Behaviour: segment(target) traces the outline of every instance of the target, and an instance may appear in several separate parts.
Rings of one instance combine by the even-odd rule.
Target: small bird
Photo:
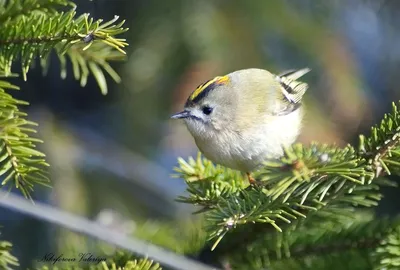
[[[303,113],[301,102],[303,96],[308,88],[308,84],[296,80],[310,71],[309,67],[298,70],[292,70],[276,75],[262,69],[251,68],[235,71],[224,76],[218,76],[198,86],[187,99],[183,111],[173,114],[171,118],[184,120],[189,131],[194,138],[196,145],[206,158],[221,165],[247,173],[248,181],[252,184],[257,183],[250,173],[259,167],[265,160],[280,158],[283,154],[283,148],[294,143],[300,132]]]

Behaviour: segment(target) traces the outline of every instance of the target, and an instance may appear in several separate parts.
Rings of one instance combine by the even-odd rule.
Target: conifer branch
[[[134,258],[134,259],[121,259],[115,262],[114,260],[108,260],[107,262],[103,261],[98,264],[94,264],[90,265],[90,270],[162,270],[161,266],[153,261],[146,258],[142,258],[138,259]],[[39,270],[57,270],[61,269],[57,266],[52,265],[48,264],[36,269]],[[82,270],[88,269],[86,267],[75,265],[69,264],[67,269]]]
[[[226,198],[230,195],[238,195],[241,189],[246,187],[241,173],[237,171],[231,170],[219,165],[215,165],[210,161],[202,157],[200,153],[198,153],[196,160],[189,156],[187,163],[183,158],[178,158],[179,167],[174,168],[175,173],[172,177],[179,178],[183,178],[186,182],[188,186],[188,190],[191,196],[189,197],[182,196],[178,197],[176,201],[186,203],[202,206],[203,208],[200,212],[217,207],[218,202],[223,198]]]
[[[193,183],[188,183],[190,195],[188,198],[180,197],[181,201],[206,205],[204,210],[213,209],[205,214],[209,224],[206,228],[210,234],[210,239],[216,238],[213,249],[225,235],[241,226],[248,227],[255,223],[270,224],[280,232],[284,224],[288,225],[326,207],[342,207],[356,205],[367,207],[375,206],[381,197],[379,193],[379,185],[387,185],[391,183],[383,179],[376,180],[373,184],[371,181],[373,174],[364,168],[365,161],[357,158],[354,150],[350,147],[343,149],[332,146],[314,144],[307,148],[298,144],[287,149],[285,154],[279,162],[266,163],[263,169],[257,174],[257,178],[265,184],[261,187],[253,187],[237,190],[231,193],[225,191],[231,188],[213,190],[209,188],[205,190],[193,189]],[[205,168],[202,174],[209,177],[216,172],[207,160],[198,158],[196,162],[190,161],[184,165],[180,160],[181,167],[175,170],[182,172],[195,172],[197,168]],[[243,182],[243,179],[231,179],[232,183]],[[190,164],[198,164],[204,162],[205,166],[197,165],[191,168]],[[229,177],[231,171],[226,169],[228,173],[223,177]],[[243,243],[243,239],[239,237],[238,241]],[[319,158],[326,155],[330,158]],[[219,181],[215,181],[217,186]]]
[[[378,270],[391,269],[400,269],[400,226],[396,226],[384,239],[381,239],[380,244],[376,249],[374,258],[376,262],[374,269]]]
[[[265,224],[269,224],[280,232],[294,228],[304,217],[317,215],[331,208],[350,207],[367,207],[376,206],[381,197],[379,190],[381,186],[395,186],[395,184],[383,178],[376,178],[382,174],[376,172],[380,165],[386,173],[399,172],[400,164],[398,160],[400,151],[399,138],[400,116],[394,103],[392,113],[386,115],[379,126],[372,128],[372,135],[368,138],[361,136],[359,152],[350,145],[344,148],[314,143],[307,147],[300,144],[296,144],[285,149],[285,155],[278,160],[266,162],[261,170],[254,174],[261,184],[257,187],[251,187],[244,189],[236,184],[241,181],[233,177],[231,170],[221,168],[218,172],[206,159],[190,160],[186,162],[179,159],[179,166],[176,170],[186,181],[188,185],[189,197],[179,197],[179,201],[202,205],[208,221],[207,229],[211,239],[216,239],[213,248],[217,245],[222,238],[229,232],[238,231],[235,235],[236,244],[249,244],[264,231],[269,230]],[[219,179],[229,179],[224,184],[219,183]],[[199,176],[206,176],[207,182],[203,182]],[[236,245],[229,241],[230,250]],[[255,233],[254,233],[254,228],[263,228]],[[253,231],[245,236],[244,231]],[[194,182],[188,181],[193,178]]]
[[[296,259],[301,259],[310,256],[322,256],[326,254],[339,253],[343,253],[352,250],[358,250],[367,249],[373,251],[380,246],[383,238],[390,234],[392,230],[396,228],[400,224],[398,220],[393,221],[386,218],[382,219],[373,219],[366,221],[355,221],[349,226],[342,226],[339,228],[332,227],[327,230],[321,232],[317,225],[312,228],[303,227],[292,233],[296,235],[292,239],[290,255],[288,257]]]
[[[104,72],[108,73],[117,83],[121,79],[109,63],[110,61],[121,60],[126,56],[123,49],[127,44],[124,39],[116,38],[128,29],[122,27],[124,21],[117,23],[118,17],[104,23],[100,20],[95,21],[86,14],[76,17],[75,6],[71,1],[63,0],[28,0],[0,1],[0,21],[3,25],[0,29],[0,77],[12,77],[17,75],[11,71],[14,61],[21,61],[22,73],[25,80],[29,69],[33,64],[33,60],[39,55],[44,74],[49,68],[49,57],[53,50],[58,56],[61,63],[61,76],[65,79],[67,56],[72,64],[74,77],[79,80],[82,86],[86,85],[89,74],[93,74],[98,83],[103,94],[107,94],[107,84],[105,79]],[[24,196],[29,198],[35,184],[47,185],[49,180],[44,172],[44,167],[48,166],[44,159],[44,154],[36,150],[35,143],[42,142],[29,134],[37,131],[28,126],[36,126],[36,123],[26,120],[26,114],[20,111],[17,107],[28,103],[13,98],[5,90],[19,88],[3,80],[0,80],[0,163],[1,167],[0,176],[3,176],[2,185],[20,189]],[[58,12],[57,8],[68,5],[73,7],[69,12]]]
[[[383,175],[389,175],[393,172],[400,173],[400,163],[398,160],[400,156],[400,114],[395,103],[392,103],[392,112],[389,114],[385,114],[383,119],[380,124],[371,128],[371,135],[368,137],[360,134],[359,141],[359,155],[367,159],[375,173],[376,178]]]
[[[77,6],[74,3],[68,0],[11,0],[13,1],[7,0],[2,0],[0,3],[0,24],[10,21],[14,20],[22,15],[28,15],[34,13],[34,12],[48,14],[56,13],[59,7],[68,6],[68,5],[73,7]]]
[[[128,45],[124,39],[115,37],[125,32],[129,29],[122,27],[124,21],[117,24],[118,16],[111,20],[104,23],[100,20],[95,21],[86,14],[76,17],[76,11],[73,9],[68,12],[64,13],[55,12],[51,14],[43,13],[32,13],[20,16],[18,20],[5,22],[0,30],[0,73],[10,77],[12,64],[16,60],[21,60],[22,70],[22,74],[25,80],[30,67],[37,56],[41,57],[41,62],[42,68],[46,71],[48,68],[48,60],[50,53],[54,50],[60,58],[62,69],[62,77],[65,77],[66,71],[66,62],[65,55],[68,55],[73,65],[74,73],[74,77],[80,80],[82,87],[86,84],[88,74],[92,73],[95,77],[101,89],[103,94],[107,93],[107,87],[103,71],[107,72],[115,81],[119,82],[120,78],[108,63],[108,61],[124,59],[125,53],[124,48]]]
[[[86,44],[78,43],[71,46],[64,55],[60,54],[58,55],[61,65],[61,78],[67,78],[66,56],[70,59],[72,66],[73,74],[75,79],[80,81],[81,88],[85,86],[90,72],[94,76],[103,94],[107,94],[108,90],[107,83],[102,70],[104,70],[115,82],[119,83],[121,79],[117,72],[109,64],[110,61],[121,61],[125,59],[125,56],[118,51],[107,45],[101,42],[95,42],[89,50],[84,50]],[[48,70],[49,61],[48,57],[40,60],[44,71]],[[59,50],[57,46],[55,50]]]
[[[127,262],[122,266],[118,266],[114,263],[111,264],[110,267],[104,262],[103,261],[101,267],[102,268],[98,267],[99,270],[162,270],[162,269],[158,263],[154,263],[152,260],[144,259],[138,259],[140,260],[135,259]]]
[[[24,196],[30,198],[30,194],[33,190],[34,184],[48,185],[49,180],[46,174],[45,167],[49,166],[44,159],[44,154],[36,150],[36,143],[41,143],[42,141],[31,136],[32,133],[36,133],[36,130],[30,127],[38,124],[25,119],[27,115],[18,109],[18,105],[26,105],[29,103],[15,99],[10,94],[6,93],[6,89],[17,89],[19,88],[5,81],[0,80],[0,163],[1,167],[0,172],[0,176],[4,177],[1,185],[10,187],[14,186],[22,192]]]
[[[12,270],[15,266],[19,266],[19,264],[17,258],[13,256],[10,252],[11,252],[12,244],[6,241],[0,241],[0,269],[8,270]]]
[[[372,216],[368,219],[358,218],[353,216],[339,222],[324,221],[316,223],[305,222],[304,224],[284,233],[274,233],[262,235],[250,245],[245,247],[239,246],[228,255],[230,263],[236,266],[258,262],[256,266],[252,267],[247,266],[246,269],[262,269],[266,268],[277,269],[303,269],[306,263],[310,269],[341,269],[333,258],[342,258],[350,254],[353,258],[344,269],[353,269],[355,260],[359,264],[368,266],[360,269],[381,269],[385,266],[389,269],[396,269],[398,261],[396,256],[400,250],[400,245],[397,240],[398,234],[399,219],[391,220],[387,218],[379,219]],[[243,249],[250,250],[258,252],[243,252]],[[390,244],[385,240],[391,238]]]

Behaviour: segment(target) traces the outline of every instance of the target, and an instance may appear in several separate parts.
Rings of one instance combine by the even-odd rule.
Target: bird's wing
[[[276,76],[277,80],[278,80],[282,87],[282,92],[286,99],[291,103],[299,103],[304,95],[308,88],[308,84],[297,80],[298,79],[312,70],[308,68],[304,68],[299,70],[292,70],[286,71]]]

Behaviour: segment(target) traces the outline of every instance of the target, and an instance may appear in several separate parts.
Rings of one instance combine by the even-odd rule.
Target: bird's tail
[[[302,68],[304,69],[286,71],[276,76],[282,87],[282,92],[286,99],[292,103],[296,103],[300,102],[303,96],[308,88],[308,84],[297,80],[298,79],[312,70],[309,68]]]

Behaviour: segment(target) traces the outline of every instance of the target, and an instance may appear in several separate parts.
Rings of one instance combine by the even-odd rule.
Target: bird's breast
[[[240,133],[227,129],[216,131],[209,131],[207,136],[197,136],[193,134],[196,144],[205,157],[218,164],[237,170],[248,172],[253,170],[268,158],[277,158],[283,154],[283,146],[287,146],[295,142],[299,132],[301,121],[301,112],[294,112],[288,115],[278,117],[275,119],[269,119],[268,122],[262,122],[256,127]]]

